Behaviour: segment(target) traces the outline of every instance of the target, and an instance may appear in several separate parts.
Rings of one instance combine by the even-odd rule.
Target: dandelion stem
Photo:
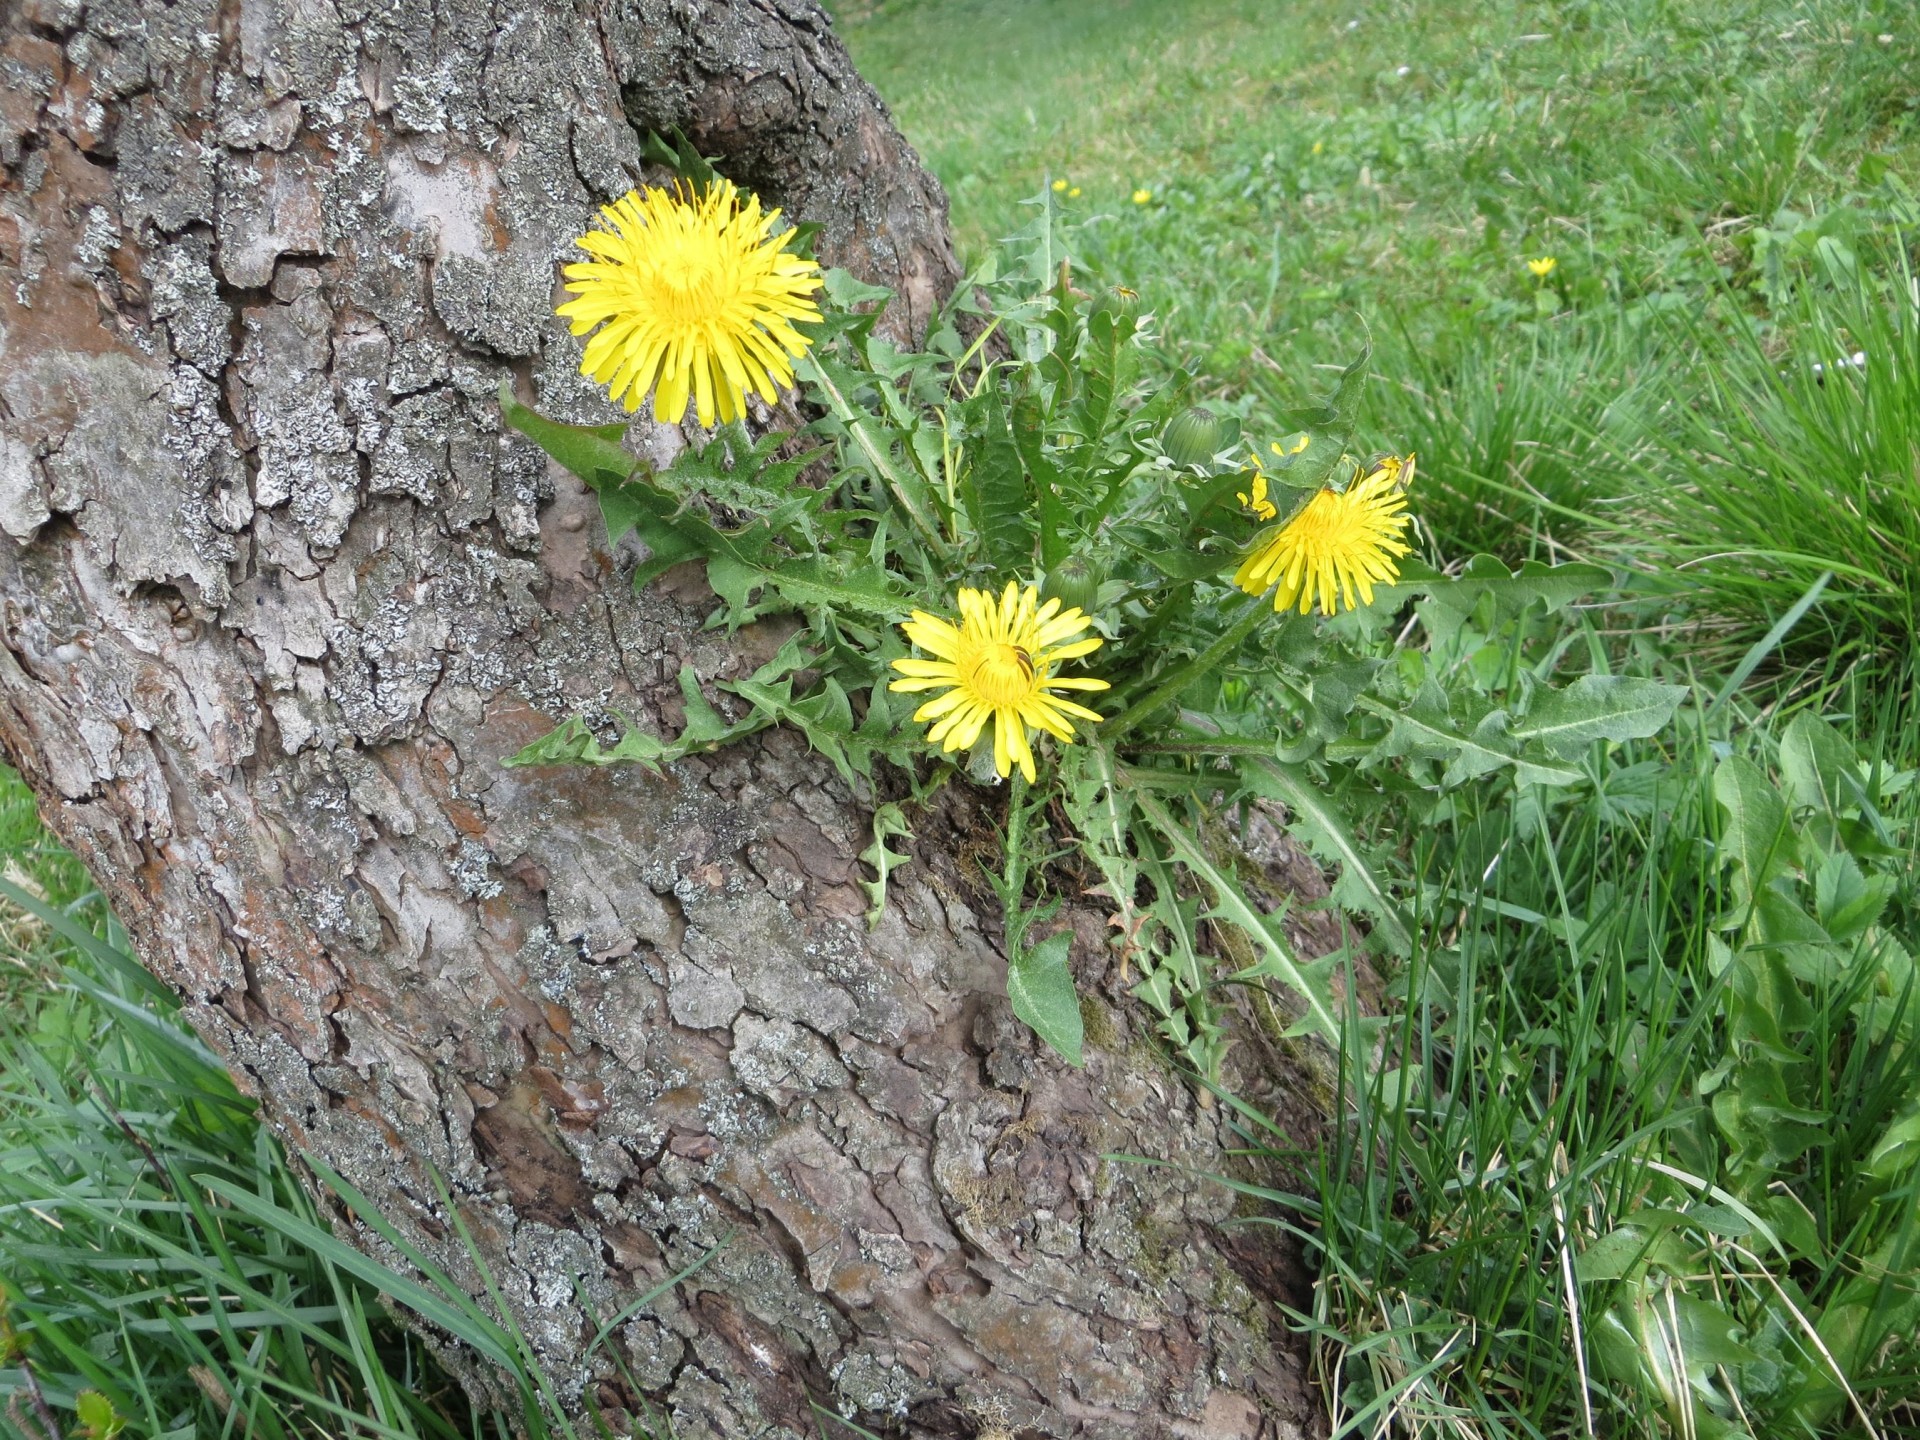
[[[1199,676],[1215,668],[1232,655],[1260,621],[1269,604],[1270,590],[1248,600],[1231,626],[1203,651],[1167,675],[1148,695],[1102,726],[1102,739],[1110,745],[1115,744],[1141,721],[1175,699]]]
[[[883,483],[896,502],[939,558],[947,558],[951,551],[936,523],[916,501],[904,479],[869,431],[864,413],[856,411],[822,367],[810,355],[797,358],[795,365],[797,375],[815,386],[856,444],[871,473]]]

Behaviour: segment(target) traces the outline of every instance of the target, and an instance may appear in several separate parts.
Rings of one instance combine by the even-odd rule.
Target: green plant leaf
[[[1583,596],[1612,587],[1614,574],[1603,567],[1579,562],[1552,566],[1529,560],[1513,571],[1493,555],[1472,556],[1458,574],[1450,577],[1410,559],[1401,563],[1401,578],[1390,586],[1376,586],[1374,609],[1389,613],[1417,595],[1424,595],[1444,612],[1440,623],[1457,627],[1485,600],[1493,600],[1496,618],[1513,615],[1537,601],[1548,614]]]
[[[1014,1014],[1032,1028],[1055,1052],[1076,1068],[1083,1065],[1084,1030],[1077,991],[1067,962],[1073,932],[1064,929],[1030,947],[1024,947],[1010,960],[1007,986]]]
[[[1734,867],[1736,896],[1742,905],[1750,905],[1756,893],[1773,879],[1787,872],[1795,861],[1797,848],[1785,804],[1762,769],[1743,756],[1731,756],[1715,767],[1713,795],[1726,815],[1719,846],[1728,863]]]
[[[1642,1270],[1655,1257],[1655,1247],[1659,1241],[1670,1238],[1667,1232],[1655,1231],[1651,1233],[1632,1225],[1622,1225],[1596,1240],[1575,1258],[1575,1275],[1580,1282],[1588,1284],[1621,1279]],[[1669,1259],[1678,1259],[1682,1268],[1689,1258],[1683,1246],[1679,1254]]]
[[[861,853],[860,859],[874,869],[876,878],[859,882],[871,901],[865,916],[870,929],[877,925],[884,911],[889,877],[893,869],[910,859],[888,849],[887,840],[893,837],[911,838],[912,834],[898,803],[888,802],[875,807],[871,822],[873,843]]]
[[[650,128],[643,133],[642,154],[649,163],[663,166],[691,185],[697,193],[704,194],[718,176],[708,159],[702,156],[678,126],[668,126],[667,137]]]
[[[1025,471],[997,391],[992,390],[966,407],[967,418],[979,437],[959,487],[968,521],[995,575],[1010,575],[1032,563],[1033,549]]]
[[[128,1420],[117,1412],[111,1400],[98,1390],[89,1389],[78,1392],[74,1398],[74,1409],[81,1428],[80,1433],[88,1440],[111,1440],[125,1429]]]
[[[1597,739],[1619,742],[1651,736],[1665,726],[1687,693],[1686,687],[1626,676],[1588,674],[1562,689],[1537,696],[1525,717],[1511,724],[1509,734],[1522,742],[1537,741],[1556,756],[1575,758]]]
[[[1851,855],[1843,851],[1826,856],[1814,871],[1814,914],[1822,930],[1835,941],[1849,941],[1862,934],[1877,921],[1898,888],[1896,880],[1890,875],[1866,875]]]
[[[1079,842],[1080,851],[1095,867],[1102,879],[1101,889],[1114,909],[1122,952],[1127,955],[1142,942],[1140,913],[1136,899],[1140,874],[1129,844],[1131,806],[1127,795],[1115,784],[1115,763],[1110,749],[1097,742],[1069,748],[1062,753],[1062,802]]]
[[[329,1263],[377,1288],[381,1293],[450,1333],[506,1372],[519,1369],[519,1358],[506,1332],[462,1292],[450,1289],[446,1277],[387,1225],[356,1191],[352,1192],[366,1207],[358,1213],[400,1247],[406,1258],[421,1266],[439,1288],[432,1289],[396,1272],[338,1240],[335,1236],[272,1202],[216,1175],[194,1175],[194,1180],[253,1219],[286,1236],[290,1241],[325,1258]],[[308,1157],[322,1177],[351,1192],[351,1188],[321,1162]]]
[[[1358,410],[1372,355],[1371,338],[1366,335],[1359,353],[1342,371],[1333,392],[1321,402],[1281,412],[1278,418],[1282,426],[1294,431],[1344,431],[1350,434]]]
[[[1268,918],[1246,897],[1240,886],[1211,860],[1197,840],[1171,814],[1159,797],[1137,783],[1133,771],[1121,770],[1122,783],[1128,783],[1137,809],[1170,845],[1177,859],[1214,894],[1215,914],[1242,930],[1262,951],[1266,972],[1281,980],[1303,1005],[1301,1018],[1290,1034],[1317,1034],[1338,1052],[1341,1042],[1341,1029],[1324,971],[1299,964]]]
[[[1412,943],[1411,928],[1401,910],[1382,885],[1352,835],[1349,826],[1326,799],[1320,788],[1308,782],[1295,768],[1258,756],[1240,762],[1241,781],[1254,793],[1279,801],[1289,811],[1289,827],[1321,861],[1338,865],[1340,872],[1332,899],[1345,909],[1363,911],[1373,918],[1375,931],[1395,954],[1408,954]]]
[[[596,490],[607,484],[617,485],[633,473],[638,462],[619,444],[627,429],[625,425],[582,427],[554,421],[519,403],[512,393],[510,381],[503,379],[498,394],[503,420],[539,445],[549,456]]]
[[[576,715],[502,762],[507,767],[566,764],[606,765],[636,763],[657,774],[660,767],[694,753],[710,751],[768,727],[774,717],[755,709],[738,722],[726,722],[705,698],[692,667],[684,664],[677,675],[687,718],[680,737],[670,742],[662,741],[628,721],[617,743],[603,748],[583,719]]]
[[[1425,681],[1410,703],[1397,711],[1368,699],[1361,703],[1389,721],[1389,731],[1373,752],[1378,757],[1406,756],[1445,762],[1441,785],[1448,788],[1511,765],[1517,785],[1572,785],[1580,779],[1578,770],[1524,757],[1507,729],[1508,717],[1504,710],[1490,709],[1473,718],[1470,730],[1455,720],[1450,711],[1447,696],[1431,678]]]
[[[1790,722],[1780,740],[1779,759],[1782,787],[1794,808],[1810,808],[1831,822],[1839,822],[1847,809],[1873,810],[1861,781],[1859,759],[1851,744],[1823,718],[1804,710]]]
[[[1105,436],[1118,416],[1120,399],[1132,384],[1139,369],[1139,348],[1135,341],[1139,323],[1136,316],[1122,312],[1107,304],[1096,303],[1088,312],[1085,323],[1085,340],[1080,352],[1081,387],[1074,406],[1074,419],[1080,434],[1095,442]]]
[[[1011,425],[1016,448],[1026,469],[1037,501],[1041,562],[1043,567],[1051,569],[1069,554],[1073,537],[1069,530],[1068,509],[1060,493],[1061,473],[1045,445],[1045,411],[1039,397],[1023,394],[1014,400],[1011,413]]]

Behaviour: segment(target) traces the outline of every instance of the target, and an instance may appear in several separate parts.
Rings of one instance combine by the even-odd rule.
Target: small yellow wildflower
[[[1237,493],[1236,497],[1244,507],[1262,522],[1270,521],[1277,516],[1277,509],[1267,498],[1267,481],[1256,456],[1251,493]]]
[[[1320,140],[1316,140],[1311,147],[1311,154],[1317,156],[1323,153],[1324,149],[1324,142]]]
[[[1138,206],[1144,206],[1150,203],[1152,199],[1152,191],[1143,187],[1135,190],[1132,194],[1132,203]]]
[[[997,602],[990,592],[961,587],[957,597],[959,624],[916,610],[901,627],[911,642],[937,659],[901,658],[891,663],[905,677],[891,682],[890,691],[946,690],[917,709],[914,721],[933,721],[926,738],[949,753],[974,745],[989,718],[994,722],[993,750],[996,773],[1005,778],[1017,764],[1030,784],[1037,778],[1027,727],[1037,727],[1070,744],[1075,735],[1068,716],[1098,722],[1098,713],[1050,692],[1058,690],[1098,691],[1109,688],[1106,681],[1089,677],[1056,677],[1056,664],[1088,654],[1104,643],[1098,636],[1073,640],[1092,623],[1078,607],[1062,610],[1058,597],[1040,604],[1038,588],[1010,581]]]
[[[1538,258],[1526,260],[1527,269],[1538,279],[1544,279],[1554,271],[1557,266],[1557,259],[1552,256],[1545,256]]]
[[[1067,192],[1068,198],[1072,199],[1079,198],[1083,192],[1080,186],[1073,186]]]
[[[607,228],[588,231],[574,242],[592,259],[565,266],[566,289],[577,297],[557,307],[577,337],[601,327],[586,344],[580,372],[609,387],[610,397],[634,412],[651,389],[655,420],[679,424],[692,400],[701,426],[743,418],[749,389],[770,404],[794,381],[792,358],[803,354],[811,342],[792,323],[822,318],[811,294],[823,284],[818,264],[786,251],[795,232],[770,233],[781,211],[763,211],[756,197],[743,202],[731,182],[716,178],[701,195],[684,186],[633,191],[600,211]]]
[[[1068,181],[1064,178],[1055,178],[1051,184],[1051,189],[1056,193],[1060,193],[1065,192],[1068,188]]]
[[[1372,601],[1375,582],[1390,582],[1399,575],[1395,558],[1411,552],[1401,538],[1407,526],[1405,490],[1414,476],[1414,456],[1389,456],[1341,493],[1325,487],[1294,516],[1251,550],[1234,575],[1237,586],[1255,596],[1274,585],[1276,613],[1296,604],[1300,614],[1308,614],[1316,599],[1324,615],[1336,614],[1342,602],[1350,610]]]

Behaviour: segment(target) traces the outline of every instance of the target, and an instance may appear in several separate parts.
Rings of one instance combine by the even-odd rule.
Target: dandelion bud
[[[1178,467],[1204,465],[1213,459],[1222,442],[1223,426],[1218,417],[1198,407],[1190,407],[1175,415],[1168,423],[1160,438],[1163,451]]]
[[[1097,568],[1083,555],[1069,555],[1048,572],[1041,590],[1042,600],[1059,599],[1064,609],[1090,611],[1095,601],[1102,577]]]
[[[1140,295],[1135,291],[1124,286],[1113,286],[1106,289],[1099,297],[1095,307],[1096,311],[1104,311],[1114,316],[1116,320],[1133,323],[1136,327],[1143,312]]]

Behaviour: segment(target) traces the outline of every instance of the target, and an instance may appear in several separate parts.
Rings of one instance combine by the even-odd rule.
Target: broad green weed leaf
[[[1140,874],[1129,844],[1131,805],[1128,796],[1115,784],[1115,764],[1111,752],[1098,742],[1066,750],[1062,757],[1062,800],[1080,843],[1080,849],[1100,873],[1108,901],[1116,911],[1123,951],[1129,951],[1139,940],[1139,916],[1135,898]]]
[[[552,458],[595,489],[622,481],[634,471],[637,463],[619,444],[627,428],[624,424],[585,428],[553,421],[520,404],[512,394],[510,382],[503,380],[498,397],[503,417],[508,424],[533,440]]]
[[[1782,786],[1794,808],[1809,807],[1830,821],[1839,822],[1847,808],[1872,809],[1860,780],[1859,760],[1851,744],[1825,720],[1805,710],[1794,718],[1781,738],[1779,757]]]
[[[1052,1049],[1075,1068],[1083,1065],[1084,1030],[1077,991],[1067,962],[1073,932],[1065,929],[1020,952],[1009,965],[1008,992],[1014,1014],[1032,1028]]]
[[[1548,692],[1536,698],[1527,715],[1510,726],[1511,735],[1522,742],[1537,741],[1557,756],[1574,759],[1596,740],[1620,742],[1652,736],[1665,726],[1687,693],[1686,687],[1626,676],[1588,674],[1561,690]]]
[[[1348,453],[1351,431],[1341,430],[1308,432],[1305,447],[1287,446],[1276,452],[1271,442],[1259,459],[1269,481],[1298,492],[1297,501],[1303,504],[1314,492],[1331,483],[1343,486],[1357,474],[1357,464]],[[1271,485],[1268,498],[1285,509],[1280,496]]]
[[[1401,563],[1401,578],[1392,586],[1376,586],[1375,609],[1390,612],[1417,595],[1425,595],[1446,614],[1435,621],[1457,627],[1484,601],[1492,598],[1497,617],[1515,614],[1536,601],[1550,614],[1582,596],[1612,587],[1613,573],[1603,567],[1574,562],[1557,566],[1527,560],[1515,571],[1492,555],[1476,555],[1454,576],[1446,576],[1410,559]]]
[[[1654,1252],[1659,1241],[1669,1237],[1670,1231],[1651,1232],[1629,1225],[1622,1225],[1596,1240],[1576,1257],[1574,1265],[1576,1279],[1587,1284],[1621,1279],[1644,1268],[1657,1257]],[[1686,1258],[1683,1248],[1680,1257],[1683,1266]]]
[[[1406,707],[1396,711],[1369,702],[1369,707],[1390,719],[1390,730],[1373,752],[1380,757],[1406,756],[1446,762],[1441,784],[1447,788],[1511,765],[1517,785],[1539,784],[1572,785],[1580,779],[1577,770],[1524,757],[1509,731],[1506,711],[1492,708],[1473,720],[1469,731],[1451,715],[1446,694],[1429,678]]]
[[[1012,431],[1016,447],[1028,474],[1037,502],[1042,567],[1050,569],[1064,559],[1071,546],[1067,507],[1059,492],[1061,477],[1058,467],[1047,451],[1045,440],[1045,410],[1038,396],[1025,395],[1015,398],[1011,413]]]
[[[1139,366],[1139,351],[1134,338],[1138,329],[1137,317],[1120,313],[1105,305],[1095,305],[1086,317],[1085,338],[1081,351],[1082,387],[1076,399],[1074,419],[1081,435],[1095,441],[1106,435],[1117,412],[1118,400],[1134,382]]]
[[[1338,431],[1351,434],[1372,356],[1371,339],[1365,336],[1360,352],[1341,372],[1333,393],[1322,402],[1281,412],[1278,418],[1282,426],[1294,431]]]
[[[829,300],[836,309],[847,310],[866,304],[883,305],[892,298],[892,292],[885,287],[869,284],[860,280],[844,268],[830,267],[823,271],[824,287]]]
[[[1736,871],[1736,893],[1742,904],[1749,904],[1757,890],[1790,868],[1796,857],[1795,839],[1788,822],[1787,807],[1763,770],[1742,756],[1732,756],[1718,764],[1713,781],[1714,796],[1725,813],[1720,850]]]
[[[111,1440],[125,1429],[128,1420],[117,1412],[111,1400],[98,1390],[81,1390],[74,1398],[75,1415],[81,1427],[79,1434],[87,1440]]]
[[[960,486],[963,507],[995,573],[1010,574],[1031,563],[1033,551],[1025,472],[997,392],[991,392],[981,401],[968,403],[967,414],[979,437]]]

